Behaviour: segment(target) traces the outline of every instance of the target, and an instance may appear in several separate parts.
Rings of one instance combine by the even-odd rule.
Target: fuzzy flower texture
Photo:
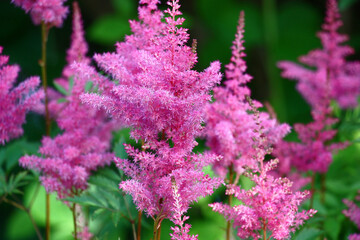
[[[154,229],[156,233],[163,219],[168,218],[179,226],[173,227],[172,239],[196,239],[196,236],[188,236],[190,225],[184,223],[187,217],[183,216],[191,203],[195,201],[200,197],[210,194],[222,181],[216,178],[212,179],[201,171],[203,166],[218,159],[211,154],[197,155],[191,152],[196,143],[195,137],[201,133],[204,114],[204,106],[211,98],[209,92],[213,86],[219,82],[221,78],[219,62],[214,62],[204,72],[198,72],[192,69],[197,61],[196,51],[186,44],[189,39],[189,34],[181,25],[184,21],[179,10],[178,0],[168,1],[169,8],[164,12],[157,9],[158,0],[141,0],[138,10],[139,14],[139,21],[129,21],[133,34],[126,36],[125,41],[116,44],[116,52],[112,53],[97,54],[93,57],[102,70],[112,78],[102,84],[113,86],[99,94],[83,94],[81,98],[85,102],[96,107],[104,109],[115,118],[132,128],[131,134],[133,138],[142,140],[143,144],[142,151],[137,150],[130,146],[125,147],[130,159],[115,159],[117,164],[131,179],[120,183],[120,188],[131,195],[140,211],[144,211],[155,220]]]
[[[323,49],[318,49],[311,51],[308,55],[300,57],[300,62],[316,69],[314,70],[308,69],[295,63],[284,61],[279,63],[279,67],[284,70],[281,76],[298,81],[297,87],[299,91],[313,108],[323,105],[323,101],[327,99],[337,101],[341,108],[352,108],[358,105],[357,99],[360,93],[360,62],[356,61],[346,61],[345,57],[354,53],[354,51],[351,47],[346,45],[340,45],[348,39],[347,35],[339,34],[337,31],[342,24],[336,0],[328,0],[327,5],[327,12],[325,22],[322,27],[322,31],[317,34],[323,44]]]
[[[251,108],[249,104],[246,100],[246,96],[250,96],[250,90],[246,85],[252,78],[246,71],[246,63],[243,58],[247,55],[244,52],[243,40],[244,28],[244,12],[241,12],[236,36],[232,48],[232,53],[231,62],[226,67],[226,79],[224,87],[218,86],[213,89],[215,102],[207,104],[206,109],[206,126],[207,144],[214,153],[223,156],[223,159],[214,163],[213,167],[217,174],[224,178],[229,168],[233,168],[237,174],[243,174],[244,168],[256,165],[257,163],[253,161],[253,156],[255,152],[253,148],[253,140],[255,123],[252,115],[248,113]],[[290,131],[290,127],[286,124],[278,124],[276,119],[271,119],[267,113],[263,112],[260,115],[261,121],[264,125],[266,129],[266,133],[270,145],[276,144],[281,139]],[[256,107],[261,107],[261,103],[256,102]]]
[[[284,161],[281,162],[281,174],[287,174],[292,166],[300,171],[305,172],[310,170],[316,172],[325,173],[332,162],[332,155],[334,151],[345,147],[347,143],[327,143],[333,139],[337,132],[330,127],[338,120],[332,117],[331,100],[336,100],[342,108],[356,107],[357,103],[357,99],[360,92],[360,62],[346,62],[345,57],[353,52],[351,47],[338,45],[347,39],[347,36],[337,33],[337,30],[342,24],[338,10],[337,4],[335,0],[328,0],[327,7],[327,13],[323,27],[323,31],[318,34],[322,42],[324,49],[314,50],[307,55],[300,58],[300,62],[304,63],[316,68],[315,70],[310,70],[291,62],[280,62],[279,67],[283,69],[282,77],[298,80],[297,87],[299,91],[310,104],[312,108],[312,114],[314,121],[307,124],[296,124],[295,129],[301,142],[280,142],[275,150],[275,155]]]
[[[74,31],[71,49],[79,49],[78,53],[74,55],[74,51],[68,51],[68,60],[70,65],[73,61],[77,61],[73,67],[79,69],[83,69],[72,73],[68,70],[64,72],[64,77],[63,81],[73,79],[73,85],[68,90],[68,95],[60,99],[51,100],[50,111],[63,133],[58,135],[53,139],[49,137],[44,137],[40,148],[40,152],[44,158],[36,156],[25,156],[20,159],[20,164],[27,168],[35,169],[41,172],[41,180],[43,184],[48,192],[57,192],[59,198],[62,198],[78,194],[87,187],[87,178],[89,177],[90,171],[111,162],[113,155],[107,152],[110,146],[111,132],[114,126],[113,122],[108,120],[104,113],[81,103],[79,97],[84,91],[86,84],[90,78],[88,68],[86,54],[82,49],[87,49],[87,45],[82,35],[82,28],[80,12],[76,2],[74,5]],[[97,72],[92,75],[97,76]],[[96,77],[92,77],[93,82]]]
[[[260,112],[257,108],[262,105],[250,99],[250,91],[244,85],[252,78],[245,73],[246,67],[243,50],[244,16],[242,12],[239,22],[238,32],[234,41],[232,62],[227,67],[227,79],[224,89],[220,87],[214,90],[214,94],[219,100],[215,102],[214,108],[209,107],[220,120],[214,129],[215,134],[211,135],[211,148],[217,150],[221,147],[225,154],[229,155],[229,160],[221,167],[225,169],[231,164],[236,167],[241,165],[241,171],[253,181],[255,186],[248,190],[242,189],[234,184],[228,184],[226,195],[233,195],[243,203],[234,207],[221,203],[210,204],[213,210],[224,215],[228,221],[234,221],[233,225],[237,230],[237,235],[243,239],[251,237],[255,239],[287,239],[293,231],[316,212],[314,210],[298,212],[299,204],[308,197],[309,192],[291,192],[292,182],[285,178],[276,178],[268,173],[277,166],[277,159],[264,163],[265,156],[271,153],[273,144],[284,136],[289,130],[288,125],[277,125],[275,120],[270,120],[268,115]],[[243,119],[248,129],[236,125],[236,119]],[[245,136],[249,139],[239,147],[234,143]],[[210,125],[218,119],[214,117]],[[239,156],[243,157],[238,159],[233,157]],[[250,169],[245,172],[245,168]],[[267,237],[267,233],[272,234]]]
[[[16,87],[14,87],[20,68],[16,65],[8,65],[9,57],[1,54],[3,49],[0,45],[0,144],[6,144],[4,143],[23,134],[22,124],[25,122],[26,113],[31,110],[38,110],[41,105],[41,100],[43,99],[44,95],[43,91],[37,90],[41,80],[37,77],[32,77],[22,82]]]
[[[35,25],[39,25],[42,22],[50,26],[60,27],[65,19],[68,12],[68,7],[64,6],[63,5],[66,0],[11,0],[15,5],[19,6],[24,9],[26,13],[30,13],[30,15]]]

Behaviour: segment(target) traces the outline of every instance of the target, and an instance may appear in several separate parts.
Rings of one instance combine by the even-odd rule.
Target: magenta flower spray
[[[44,97],[44,92],[38,89],[41,80],[37,77],[32,77],[22,82],[18,86],[14,87],[20,69],[18,65],[8,65],[9,57],[2,54],[3,49],[0,45],[0,144],[5,144],[5,142],[22,135],[23,133],[22,125],[25,121],[26,112],[33,110],[40,110],[41,106],[41,101]]]
[[[139,21],[129,21],[133,34],[126,37],[124,42],[116,43],[116,53],[96,54],[94,57],[100,68],[112,78],[114,82],[104,81],[103,85],[107,84],[109,88],[101,94],[83,94],[81,98],[85,102],[99,108],[103,108],[114,117],[132,128],[131,134],[134,139],[143,141],[143,152],[126,145],[130,159],[126,160],[116,159],[117,164],[131,179],[125,181],[120,184],[120,188],[131,195],[139,210],[145,212],[154,219],[154,239],[160,239],[161,222],[166,218],[172,220],[177,226],[173,228],[172,239],[194,239],[197,237],[188,235],[190,226],[183,222],[188,218],[183,216],[186,212],[190,204],[202,196],[210,194],[222,181],[218,179],[212,179],[202,173],[202,167],[218,158],[211,155],[198,155],[190,153],[196,144],[195,136],[199,135],[202,129],[201,124],[203,120],[204,110],[203,106],[211,99],[210,90],[221,78],[219,62],[214,62],[204,72],[198,72],[192,69],[197,61],[196,51],[186,44],[189,39],[188,31],[180,26],[185,21],[181,16],[179,1],[168,1],[169,8],[164,12],[157,9],[158,0],[141,0],[139,10]]]
[[[253,155],[256,155],[256,149],[253,148],[254,143],[252,139],[255,137],[254,129],[257,123],[254,120],[254,116],[249,112],[252,108],[246,99],[250,94],[250,90],[246,85],[252,78],[246,71],[247,67],[244,59],[245,55],[246,57],[243,38],[244,32],[244,12],[241,12],[236,35],[233,44],[231,62],[226,67],[225,77],[226,76],[225,86],[219,86],[214,88],[214,94],[215,102],[206,104],[206,128],[207,144],[210,148],[211,152],[224,157],[220,160],[213,163],[213,168],[218,175],[225,179],[230,186],[236,185],[237,179],[244,173],[247,168],[255,168],[258,163],[254,160]],[[258,114],[264,127],[264,134],[267,138],[268,147],[276,143],[288,133],[290,129],[287,124],[278,124],[276,119],[271,119],[267,113],[263,112]],[[228,220],[226,235],[226,239],[231,239],[231,222]],[[232,194],[229,197],[229,205],[232,206]],[[256,107],[261,107],[261,103],[255,101]],[[234,173],[238,176],[235,179]]]
[[[87,51],[87,45],[83,37],[83,34],[80,11],[76,2],[74,5],[74,11],[72,43],[67,58],[69,65],[65,67],[62,78],[56,81],[60,84],[65,83],[68,87],[70,79],[73,79],[73,86],[67,89],[68,95],[64,96],[60,99],[54,99],[50,105],[50,109],[58,125],[63,132],[54,138],[44,137],[42,141],[42,145],[39,151],[43,157],[33,156],[25,156],[20,159],[20,164],[24,167],[37,170],[41,173],[40,179],[48,193],[55,192],[60,199],[77,195],[87,188],[87,180],[92,170],[110,163],[113,158],[113,154],[109,153],[110,142],[112,137],[111,133],[115,126],[114,122],[108,119],[104,111],[95,109],[81,103],[79,96],[85,92],[85,88],[90,78],[88,69],[92,68],[88,66],[89,60],[85,55]],[[96,80],[97,72],[91,78],[96,86]],[[75,203],[72,207],[74,217],[76,208]],[[77,238],[76,225],[75,226],[75,238]]]
[[[274,159],[267,162],[264,161],[266,155],[271,153],[272,149],[269,146],[269,141],[264,133],[267,128],[261,123],[260,113],[249,97],[249,103],[252,108],[254,120],[256,123],[256,127],[252,129],[254,133],[253,137],[255,153],[253,157],[257,164],[250,167],[245,174],[256,184],[248,191],[234,185],[229,185],[226,194],[232,194],[243,203],[234,207],[221,203],[216,203],[210,204],[214,211],[221,213],[229,220],[234,220],[234,226],[237,230],[237,235],[241,238],[246,238],[261,239],[265,240],[273,238],[278,240],[289,238],[291,232],[294,232],[296,228],[304,223],[304,221],[317,212],[315,210],[303,211],[299,212],[298,208],[301,203],[307,196],[310,192],[297,192],[293,193],[291,189],[292,182],[285,178],[276,178],[268,173],[276,167],[278,160]]]

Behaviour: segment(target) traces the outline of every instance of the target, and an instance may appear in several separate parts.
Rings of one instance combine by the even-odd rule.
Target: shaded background
[[[250,85],[254,98],[263,102],[268,101],[274,108],[279,120],[292,124],[298,122],[307,122],[311,120],[310,109],[307,104],[296,90],[294,82],[280,78],[280,70],[276,68],[276,62],[280,60],[296,60],[299,56],[307,54],[310,50],[321,47],[320,42],[315,33],[320,30],[325,13],[325,0],[221,0],[183,0],[181,9],[186,19],[185,27],[190,28],[190,37],[198,40],[198,60],[197,69],[201,70],[207,67],[211,61],[220,60],[223,68],[229,61],[231,54],[230,49],[235,33],[240,10],[245,10],[245,44],[247,57],[248,71],[254,78]],[[80,7],[82,12],[86,34],[86,38],[89,44],[89,55],[114,50],[114,42],[124,40],[125,34],[130,34],[128,19],[137,19],[137,0],[79,0]],[[5,0],[0,0],[0,45],[4,47],[3,53],[10,56],[10,63],[16,63],[21,66],[20,81],[32,75],[40,75],[40,68],[38,62],[41,56],[40,35],[40,27],[33,25],[30,18],[24,11]],[[48,44],[48,74],[50,80],[60,76],[65,63],[65,50],[70,46],[71,24],[70,14],[65,21],[62,28],[51,28]],[[350,39],[347,43],[354,48],[356,53],[349,59],[360,59],[360,23],[359,18],[360,0],[341,0],[339,4],[344,25],[340,31],[349,35]],[[0,204],[0,239],[31,239],[17,236],[16,224],[18,220],[13,220],[12,226],[7,219],[13,219],[18,212],[6,205]],[[25,137],[31,141],[39,141],[44,131],[42,119],[38,116],[30,114],[25,125]],[[203,212],[198,208],[206,208],[204,204],[192,209],[194,215],[200,216],[193,221],[201,221]],[[68,221],[72,215],[58,222]],[[66,5],[70,6],[72,1],[67,1]],[[152,224],[149,220],[150,229]]]

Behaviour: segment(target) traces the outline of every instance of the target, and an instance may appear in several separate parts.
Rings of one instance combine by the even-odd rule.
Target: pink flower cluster
[[[225,177],[227,169],[233,167],[238,174],[245,174],[255,183],[254,187],[247,191],[231,183],[226,191],[226,195],[234,195],[243,203],[234,207],[221,203],[210,204],[213,210],[224,215],[228,221],[234,221],[234,226],[237,230],[237,235],[241,238],[248,238],[259,239],[262,232],[264,239],[286,239],[295,229],[316,212],[314,210],[298,212],[299,205],[307,196],[309,192],[299,192],[293,193],[291,189],[292,183],[288,179],[276,178],[267,173],[277,165],[278,160],[272,160],[264,165],[265,156],[271,153],[271,146],[280,140],[289,130],[289,126],[285,124],[279,125],[275,120],[271,120],[267,114],[260,113],[257,109],[261,104],[250,99],[250,90],[244,85],[252,79],[246,72],[246,63],[243,59],[244,55],[243,50],[244,16],[241,12],[238,30],[232,49],[233,51],[232,62],[227,66],[225,87],[218,87],[214,89],[215,103],[208,106],[208,119],[207,124],[208,144],[213,152],[224,155],[224,161],[220,161],[214,164],[214,168]],[[265,237],[268,231],[272,232],[270,237]],[[245,170],[250,168],[250,172]]]
[[[232,194],[244,204],[231,207],[228,205],[220,203],[214,203],[210,205],[214,211],[218,212],[224,215],[226,219],[234,221],[234,227],[237,228],[237,235],[244,240],[252,236],[255,240],[261,238],[260,234],[270,230],[271,236],[263,239],[288,239],[291,232],[294,232],[297,227],[303,224],[305,220],[312,216],[316,211],[314,210],[298,212],[298,208],[301,202],[308,196],[308,192],[297,192],[293,193],[291,190],[292,183],[286,178],[275,178],[267,173],[273,169],[278,161],[273,160],[265,165],[263,170],[258,176],[256,171],[247,175],[256,185],[248,191],[241,189],[237,186],[233,185],[228,187],[226,194]]]
[[[142,139],[155,149],[171,140],[174,144],[174,148],[185,153],[190,152],[196,143],[193,138],[200,133],[204,110],[204,106],[211,98],[209,91],[214,85],[220,81],[221,76],[219,72],[220,66],[219,62],[214,62],[205,71],[200,73],[192,69],[196,62],[197,57],[190,47],[184,44],[190,39],[186,29],[175,27],[184,21],[182,17],[176,18],[180,14],[177,0],[173,4],[173,9],[166,11],[171,15],[165,18],[166,23],[162,22],[163,13],[157,9],[157,0],[140,1],[143,5],[139,9],[139,22],[131,20],[132,35],[126,37],[125,41],[117,44],[115,53],[96,54],[94,58],[100,67],[116,81],[110,93],[105,95],[87,94],[82,96],[83,101],[105,109],[114,117],[120,119],[132,128],[132,136],[136,139]],[[159,141],[159,132],[163,139]]]
[[[308,124],[299,124],[295,125],[295,129],[301,141],[300,143],[290,142],[281,142],[275,151],[275,155],[281,159],[284,159],[281,169],[284,174],[292,167],[296,167],[299,171],[307,171],[311,170],[317,172],[325,173],[332,162],[332,155],[334,151],[345,147],[347,143],[337,144],[328,144],[329,141],[333,139],[337,132],[336,130],[331,130],[331,126],[338,121],[331,117],[331,113],[330,100],[336,100],[342,108],[355,107],[357,104],[357,98],[360,92],[360,62],[346,62],[344,58],[352,52],[351,48],[347,46],[340,46],[339,44],[346,40],[346,36],[338,34],[336,31],[342,24],[339,18],[338,8],[335,0],[328,0],[327,13],[323,27],[323,31],[318,34],[322,41],[324,48],[323,50],[315,50],[311,52],[306,56],[300,58],[301,62],[316,68],[316,70],[309,70],[290,62],[280,62],[278,66],[284,70],[282,74],[285,77],[298,80],[298,89],[309,103],[313,109],[312,114],[314,121]]]
[[[15,65],[8,65],[9,57],[2,54],[3,49],[0,45],[0,144],[4,144],[11,139],[18,137],[23,134],[22,124],[25,122],[26,113],[31,110],[38,110],[44,95],[43,91],[37,89],[40,83],[40,79],[37,77],[32,77],[20,83],[18,86],[14,87],[18,73],[20,70],[19,66]]]
[[[20,159],[20,164],[25,167],[38,170],[42,173],[41,180],[43,184],[48,192],[57,192],[59,198],[62,198],[75,195],[87,188],[87,181],[90,171],[110,163],[114,155],[107,152],[109,147],[112,136],[111,132],[114,127],[114,123],[108,120],[104,112],[96,110],[88,106],[81,103],[79,97],[84,91],[86,83],[91,79],[96,81],[97,72],[90,76],[89,69],[88,60],[85,56],[86,52],[86,44],[82,36],[82,32],[81,21],[79,9],[74,3],[74,31],[80,31],[73,34],[73,40],[71,49],[77,49],[78,52],[71,51],[67,52],[79,57],[68,56],[68,60],[80,60],[72,66],[78,70],[73,72],[74,84],[68,96],[64,96],[66,102],[57,103],[57,107],[53,101],[51,111],[56,113],[55,115],[57,123],[63,133],[57,136],[53,139],[49,137],[43,137],[40,152],[44,157],[32,156],[25,156]],[[66,74],[72,71],[65,71],[64,78],[69,78]]]
[[[345,198],[344,203],[347,205],[348,209],[343,211],[344,215],[350,218],[351,221],[353,221],[360,231],[360,208],[353,202],[346,199]],[[359,240],[360,238],[360,233],[356,234],[351,234],[348,239],[351,240]],[[360,192],[359,190],[359,194],[356,198],[357,201],[360,201]]]
[[[354,52],[350,46],[342,46],[341,44],[349,38],[346,35],[340,34],[337,31],[342,24],[336,0],[328,0],[327,7],[327,14],[322,29],[318,34],[324,48],[311,51],[308,55],[300,57],[300,62],[316,69],[314,70],[308,69],[294,63],[285,61],[279,63],[279,67],[284,70],[282,76],[290,79],[294,79],[298,81],[297,87],[299,91],[314,109],[319,105],[323,105],[323,101],[327,99],[336,100],[341,108],[349,108],[357,106],[357,99],[360,93],[360,62],[356,62],[346,61],[346,57]]]
[[[139,9],[139,21],[130,21],[133,34],[126,37],[124,42],[116,43],[116,53],[95,54],[94,58],[100,67],[114,82],[104,81],[102,85],[107,85],[106,90],[100,94],[92,93],[82,95],[82,100],[87,103],[96,107],[105,109],[108,113],[128,126],[132,127],[132,137],[143,141],[143,152],[126,145],[126,150],[130,157],[129,160],[116,159],[117,164],[131,179],[121,183],[120,188],[131,195],[139,210],[144,211],[154,219],[156,224],[160,224],[163,219],[168,218],[179,226],[173,228],[172,239],[193,239],[197,237],[188,235],[190,225],[182,226],[187,217],[181,217],[188,209],[190,204],[198,198],[212,193],[213,189],[221,183],[221,179],[212,179],[202,173],[202,167],[217,158],[209,155],[197,155],[190,153],[196,144],[195,137],[201,133],[204,110],[204,105],[211,99],[210,90],[221,78],[219,62],[214,62],[204,72],[198,72],[192,69],[196,63],[197,59],[196,51],[186,44],[189,39],[188,31],[180,26],[184,20],[180,15],[178,0],[168,1],[170,8],[163,12],[157,9],[158,0],[141,0]]]
[[[206,107],[206,124],[207,144],[214,153],[223,156],[223,159],[214,163],[213,168],[221,177],[225,178],[229,168],[234,168],[235,172],[239,174],[243,173],[245,167],[251,167],[257,164],[253,159],[254,152],[253,143],[254,132],[252,131],[256,124],[253,119],[253,116],[248,112],[251,108],[246,100],[246,96],[250,96],[250,89],[245,85],[253,78],[246,72],[247,66],[243,58],[247,55],[244,52],[243,40],[244,26],[244,13],[242,12],[240,17],[236,36],[232,48],[232,54],[231,61],[226,67],[226,79],[224,87],[220,86],[214,88],[214,97],[216,101],[212,103],[208,103]],[[278,124],[276,119],[271,119],[267,113],[263,112],[259,116],[266,130],[265,134],[269,140],[270,145],[275,144],[287,134],[291,130],[287,124]],[[257,107],[261,107],[260,103],[256,102]]]
[[[264,237],[261,239],[285,239],[289,238],[291,232],[294,232],[296,228],[304,223],[304,221],[311,217],[317,212],[313,210],[298,212],[298,208],[301,203],[308,196],[309,192],[297,192],[293,193],[291,189],[292,182],[285,178],[275,178],[267,173],[275,168],[278,163],[277,159],[264,163],[265,156],[271,153],[271,149],[269,146],[269,140],[266,136],[266,127],[262,124],[259,112],[250,98],[249,102],[253,109],[253,120],[256,124],[252,130],[254,134],[253,138],[255,153],[252,159],[256,162],[256,166],[250,166],[250,170],[244,174],[251,179],[256,185],[249,190],[246,190],[234,185],[229,185],[226,194],[233,195],[243,203],[234,207],[221,203],[216,203],[210,204],[214,211],[218,212],[224,215],[228,221],[233,220],[235,229],[237,227],[237,235],[241,238],[249,238],[258,239]],[[267,237],[267,232],[271,232],[271,236]]]
[[[11,0],[15,5],[19,6],[24,9],[28,14],[29,12],[33,21],[36,26],[42,22],[52,26],[60,27],[65,19],[68,12],[68,7],[64,6],[63,5],[66,0]]]

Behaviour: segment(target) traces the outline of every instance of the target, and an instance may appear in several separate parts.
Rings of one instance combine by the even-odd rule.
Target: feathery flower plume
[[[347,37],[338,33],[337,30],[342,24],[338,10],[337,4],[335,0],[328,0],[327,9],[327,14],[323,27],[323,31],[318,34],[323,43],[324,49],[320,50],[314,50],[307,55],[300,58],[300,62],[316,68],[316,70],[310,70],[293,63],[284,61],[279,63],[279,67],[284,70],[282,74],[285,77],[298,80],[298,90],[310,104],[312,108],[312,114],[314,121],[308,124],[296,124],[295,129],[301,142],[282,142],[278,144],[275,150],[275,155],[281,159],[291,159],[289,166],[295,167],[301,171],[307,171],[311,170],[315,172],[325,173],[332,162],[332,155],[334,151],[346,147],[347,143],[338,143],[328,144],[329,141],[333,139],[338,131],[330,129],[332,125],[338,121],[331,116],[330,100],[336,100],[342,108],[356,107],[357,103],[357,98],[360,91],[360,62],[346,62],[345,57],[353,52],[351,47],[338,45],[345,41]]]
[[[193,138],[200,133],[205,103],[211,99],[209,91],[214,85],[220,81],[221,76],[219,72],[220,66],[219,62],[214,62],[203,72],[198,72],[192,69],[196,62],[197,57],[190,47],[184,44],[190,39],[186,29],[177,26],[185,20],[180,16],[178,1],[170,1],[172,8],[166,11],[170,16],[165,18],[166,23],[162,22],[163,14],[157,7],[158,0],[142,0],[139,9],[139,21],[130,21],[133,34],[126,37],[125,41],[116,44],[116,53],[95,54],[94,58],[100,67],[115,80],[114,86],[109,94],[100,96],[96,94],[86,94],[81,97],[83,101],[98,107],[102,107],[114,117],[120,119],[127,125],[132,127],[132,136],[136,139],[142,139],[155,148],[170,141],[174,144],[174,148],[185,153],[190,152],[196,143]],[[163,139],[159,141],[159,132]]]
[[[243,173],[245,167],[252,167],[257,164],[253,160],[253,156],[255,152],[253,148],[253,140],[254,134],[252,130],[256,124],[253,120],[253,115],[248,113],[251,108],[246,100],[246,96],[250,96],[250,90],[246,85],[252,78],[246,71],[247,67],[244,58],[246,56],[245,51],[243,38],[244,30],[244,14],[243,10],[240,14],[238,27],[234,42],[233,41],[231,62],[226,67],[226,79],[224,87],[219,86],[214,88],[214,97],[216,101],[206,106],[206,124],[207,144],[214,153],[223,156],[223,159],[214,163],[213,168],[221,177],[225,178],[228,170],[232,167],[238,175]],[[260,113],[259,116],[266,130],[265,134],[269,140],[269,144],[272,145],[276,143],[288,133],[290,129],[287,124],[278,124],[276,119],[271,119],[267,113]],[[261,107],[260,103],[256,102],[256,107]]]
[[[20,70],[19,66],[15,65],[8,65],[9,57],[2,54],[3,49],[0,45],[0,144],[4,144],[11,139],[18,137],[23,134],[22,124],[25,122],[25,116],[28,111],[33,110],[37,110],[41,104],[41,100],[43,99],[44,95],[43,91],[37,89],[40,83],[40,79],[37,77],[31,77],[21,83],[15,87],[16,79]]]
[[[300,204],[307,196],[309,192],[292,192],[291,189],[292,182],[285,178],[275,178],[267,173],[274,169],[279,161],[276,159],[264,163],[264,159],[266,155],[271,153],[272,149],[269,146],[269,139],[265,136],[266,127],[262,124],[258,109],[249,97],[249,105],[252,107],[253,115],[256,126],[252,129],[255,134],[253,138],[254,142],[255,153],[253,157],[257,164],[245,174],[255,183],[254,187],[247,191],[234,185],[229,185],[226,194],[230,195],[232,194],[242,202],[242,204],[232,207],[228,205],[220,203],[216,203],[210,204],[214,211],[221,213],[229,220],[233,220],[235,229],[237,227],[237,235],[241,238],[268,239],[272,238],[277,239],[285,239],[289,238],[291,232],[294,232],[297,227],[301,225],[317,211],[313,210],[298,212],[298,208]],[[272,233],[268,237],[267,233]]]
[[[63,21],[66,17],[68,12],[68,7],[64,6],[63,5],[66,0],[12,0],[13,3],[18,6],[25,10],[26,13],[30,13],[30,15],[35,25],[39,25],[42,21],[48,25],[52,26],[61,27]]]
[[[315,68],[315,71],[291,62],[285,61],[280,62],[278,65],[283,71],[282,76],[286,78],[293,79],[298,81],[297,87],[299,91],[310,105],[315,109],[320,105],[323,105],[322,101],[332,100],[336,100],[341,108],[352,108],[358,105],[357,99],[360,93],[360,61],[346,61],[345,57],[351,55],[354,51],[350,46],[340,45],[348,39],[347,35],[339,34],[337,31],[342,24],[336,0],[328,0],[327,5],[327,12],[325,22],[322,27],[322,31],[317,34],[323,44],[323,49],[318,49],[311,51],[308,55],[300,57],[299,62]]]
[[[74,31],[72,41],[71,51],[68,51],[68,61],[80,61],[73,63],[72,69],[67,66],[68,71],[64,71],[63,81],[72,77],[74,82],[72,88],[68,90],[69,96],[63,96],[64,101],[58,104],[57,110],[56,120],[63,133],[57,136],[53,140],[49,137],[44,137],[40,151],[44,158],[35,156],[25,156],[20,159],[20,164],[24,167],[38,170],[42,173],[41,180],[47,191],[48,192],[57,192],[60,199],[78,194],[87,187],[87,181],[90,171],[110,163],[113,157],[113,154],[108,153],[111,137],[111,132],[114,128],[114,123],[108,120],[104,112],[92,108],[81,103],[79,96],[85,92],[85,86],[90,79],[96,82],[97,76],[96,72],[91,73],[92,68],[88,64],[89,60],[85,56],[87,47],[82,35],[83,33],[79,10],[76,2],[74,5]],[[52,107],[56,104],[53,100]]]
[[[218,158],[208,155],[197,155],[190,153],[196,144],[195,136],[199,135],[202,129],[201,124],[203,120],[204,110],[203,106],[211,99],[210,90],[221,78],[219,62],[214,62],[204,72],[198,72],[192,69],[197,61],[196,52],[186,44],[189,39],[189,33],[181,25],[184,21],[179,10],[180,6],[178,0],[168,1],[169,8],[164,13],[157,8],[158,0],[141,0],[139,9],[139,21],[129,21],[133,34],[126,37],[124,42],[116,43],[116,53],[95,54],[94,58],[100,68],[114,80],[111,87],[100,94],[83,94],[81,98],[85,102],[95,107],[104,109],[115,118],[120,120],[132,128],[131,136],[137,140],[142,139],[144,143],[142,152],[126,145],[126,150],[131,160],[116,159],[117,164],[131,179],[125,181],[120,184],[120,188],[131,195],[139,210],[144,211],[154,219],[154,238],[159,234],[159,228],[163,219],[168,218],[179,226],[173,228],[172,239],[194,239],[197,237],[188,235],[190,225],[183,223],[188,218],[183,216],[192,202],[196,201],[199,197],[209,195],[222,181],[218,179],[211,179],[201,171],[205,163],[210,163]],[[109,81],[103,81],[110,86]]]
[[[344,203],[347,205],[348,209],[343,211],[344,215],[348,217],[352,221],[353,221],[360,231],[360,208],[353,202],[346,199],[343,199]],[[356,234],[352,234],[347,238],[350,240],[359,240],[360,238],[360,233]],[[360,201],[360,190],[359,193],[357,197],[355,199],[358,201]]]

